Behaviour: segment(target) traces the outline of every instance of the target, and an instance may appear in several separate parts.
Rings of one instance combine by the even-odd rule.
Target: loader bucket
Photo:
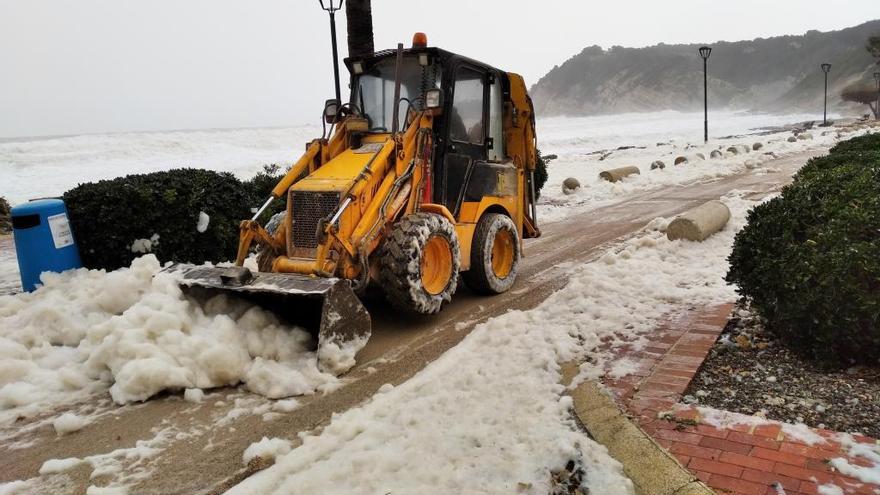
[[[185,265],[173,265],[165,270],[182,274],[181,287],[192,293],[206,293],[229,292],[272,311],[282,319],[304,328],[317,335],[318,345],[317,352],[319,369],[337,375],[353,367],[354,354],[369,340],[371,332],[371,317],[346,281],[338,278],[324,278],[282,273],[255,273],[244,267],[225,268]]]

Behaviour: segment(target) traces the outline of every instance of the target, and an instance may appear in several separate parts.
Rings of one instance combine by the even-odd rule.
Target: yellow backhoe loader
[[[438,48],[428,47],[424,33],[415,34],[412,48],[381,51],[344,60],[350,74],[350,101],[328,100],[323,116],[330,132],[308,143],[306,151],[272,191],[272,196],[251,220],[242,221],[236,268],[184,267],[186,285],[238,292],[318,330],[319,362],[324,347],[369,338],[370,318],[357,296],[371,284],[378,284],[392,305],[412,313],[433,314],[453,298],[460,276],[469,288],[481,294],[502,294],[513,285],[522,253],[522,239],[541,235],[536,223],[534,170],[537,161],[533,107],[522,77]],[[277,228],[269,232],[255,220],[270,201],[286,197],[287,210]],[[258,252],[258,274],[241,265],[254,251]]]

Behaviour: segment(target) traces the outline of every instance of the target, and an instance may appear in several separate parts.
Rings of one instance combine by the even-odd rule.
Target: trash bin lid
[[[17,216],[30,215],[44,213],[56,213],[64,210],[64,202],[60,199],[40,199],[17,205],[11,208],[11,216],[15,217]]]

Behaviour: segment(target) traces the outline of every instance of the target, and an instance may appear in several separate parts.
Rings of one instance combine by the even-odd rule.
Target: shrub
[[[7,201],[4,197],[0,197],[0,233],[7,233],[11,231],[11,221],[10,217],[11,207]]]
[[[251,199],[251,205],[258,207],[262,205],[270,195],[272,191],[285,174],[280,171],[280,167],[276,164],[264,165],[263,170],[250,179],[244,182],[243,185],[246,192]],[[276,213],[286,210],[286,195],[274,200],[261,216],[257,220],[263,225]]]
[[[536,161],[536,167],[534,173],[536,198],[540,198],[540,192],[548,178],[547,167],[549,163],[555,156],[552,158],[543,156],[539,149],[535,151],[537,156]]]
[[[250,210],[254,202],[240,181],[230,174],[196,169],[179,169],[171,171],[129,176],[92,183],[83,184],[63,194],[84,265],[90,268],[115,269],[127,265],[144,251],[154,253],[160,260],[198,263],[224,261],[234,258],[237,249],[238,227],[240,220],[251,217]],[[197,230],[200,212],[204,212],[211,218],[204,233]]]
[[[844,365],[854,362],[877,362],[880,351],[880,135],[868,135],[839,144],[825,157],[811,159],[796,175],[793,183],[783,189],[781,195],[755,208],[749,213],[747,226],[736,236],[727,281],[738,285],[738,292],[750,300],[753,307],[767,322],[769,328],[791,347],[831,365]]]

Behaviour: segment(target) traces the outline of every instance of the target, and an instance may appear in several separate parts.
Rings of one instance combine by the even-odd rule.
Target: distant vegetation
[[[880,118],[880,93],[880,88],[876,85],[876,80],[866,85],[860,80],[847,87],[841,92],[841,96],[845,101],[868,105],[875,118]],[[871,36],[866,45],[866,49],[871,56],[876,60],[877,64],[876,71],[880,71],[880,36]]]
[[[709,61],[710,106],[769,111],[821,110],[824,78],[819,66],[824,62],[833,64],[829,79],[829,105],[833,108],[846,104],[838,97],[842,89],[858,82],[870,83],[875,69],[871,52],[864,49],[869,37],[880,35],[880,21],[872,21],[855,27],[833,32],[810,31],[801,36],[783,36],[749,41],[709,43],[714,48]],[[583,115],[675,109],[684,111],[702,109],[702,62],[697,52],[699,44],[679,45],[660,45],[644,48],[626,48],[618,46],[605,50],[597,46],[588,47],[561,65],[554,68],[534,85],[531,92],[538,115]]]
[[[874,134],[839,143],[827,156],[812,159],[796,175],[793,183],[783,189],[781,195],[757,207],[749,213],[747,226],[736,236],[727,280],[738,285],[738,291],[750,301],[753,308],[766,320],[768,327],[787,345],[830,364],[847,366],[855,362],[877,363],[880,355],[880,216],[880,135]]]

